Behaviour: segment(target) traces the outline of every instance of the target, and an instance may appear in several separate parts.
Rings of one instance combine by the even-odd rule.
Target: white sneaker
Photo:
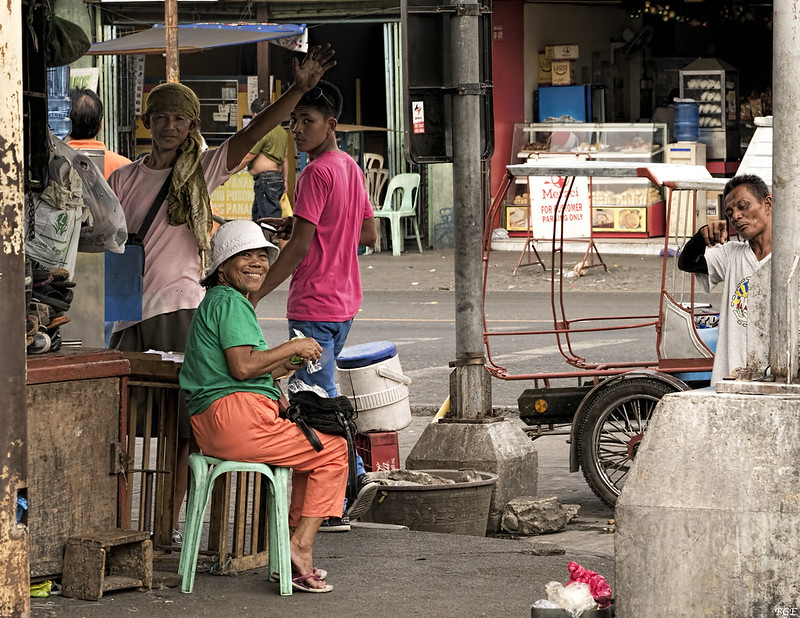
[[[173,545],[178,545],[178,546],[182,545],[183,537],[181,532],[176,529],[172,529],[171,540]]]

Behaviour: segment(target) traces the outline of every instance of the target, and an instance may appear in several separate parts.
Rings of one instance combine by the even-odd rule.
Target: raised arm
[[[290,113],[302,96],[316,85],[326,71],[332,68],[337,63],[333,59],[334,52],[329,44],[312,47],[301,63],[293,57],[293,72],[294,82],[286,92],[271,105],[255,116],[247,126],[236,133],[228,142],[227,167],[232,170],[237,167],[257,142],[267,133],[280,123]]]

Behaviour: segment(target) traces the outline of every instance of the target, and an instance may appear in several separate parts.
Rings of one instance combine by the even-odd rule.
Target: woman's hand
[[[322,353],[322,347],[312,338],[300,338],[291,340],[285,344],[288,353],[290,361],[299,358],[301,359],[300,363],[292,362],[295,368],[305,361],[315,361],[319,359]]]
[[[298,62],[297,58],[292,58],[294,83],[295,87],[305,92],[311,90],[318,82],[324,73],[335,66],[336,62],[333,58],[335,53],[332,49],[330,43],[311,47],[302,62]]]

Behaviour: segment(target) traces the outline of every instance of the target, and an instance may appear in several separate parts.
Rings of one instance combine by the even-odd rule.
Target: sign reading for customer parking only
[[[557,217],[556,237],[567,239],[591,238],[591,207],[589,191],[589,182],[587,177],[576,177],[570,188],[572,178],[556,176],[551,177],[529,176],[528,180],[531,224],[534,239],[552,239],[554,234],[554,221]],[[561,205],[556,216],[556,207],[559,199],[561,195]],[[563,221],[563,235],[560,234],[562,219]]]

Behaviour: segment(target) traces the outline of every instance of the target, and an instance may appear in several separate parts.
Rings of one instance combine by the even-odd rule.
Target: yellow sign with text
[[[254,180],[248,171],[244,169],[233,175],[210,195],[212,206],[223,219],[240,219],[247,220],[251,219],[254,196]]]

